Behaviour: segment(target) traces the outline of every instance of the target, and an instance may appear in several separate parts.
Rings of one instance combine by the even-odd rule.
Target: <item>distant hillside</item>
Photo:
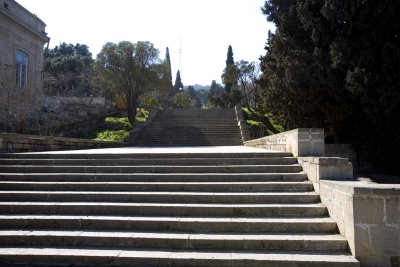
[[[195,85],[191,85],[193,86],[195,90],[210,90],[210,85],[205,85],[207,86],[196,84]],[[184,86],[184,89],[187,90],[187,87],[189,86]]]

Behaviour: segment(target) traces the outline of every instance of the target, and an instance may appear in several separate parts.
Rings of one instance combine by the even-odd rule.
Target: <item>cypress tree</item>
[[[225,85],[225,92],[230,93],[233,87],[237,85],[237,79],[238,75],[233,56],[233,52],[232,47],[233,46],[229,45],[227,55],[226,66],[221,77],[223,82]]]
[[[166,51],[165,62],[167,66],[167,77],[169,78],[171,86],[172,88],[172,70],[170,56],[169,49],[170,48],[166,47]]]
[[[174,90],[175,94],[181,91],[184,87],[182,82],[181,79],[180,71],[178,69],[176,76],[176,78],[174,86]]]

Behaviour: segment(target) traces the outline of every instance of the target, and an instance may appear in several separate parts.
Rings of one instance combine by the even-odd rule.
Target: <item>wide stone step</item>
[[[118,160],[110,159],[0,159],[0,165],[69,165],[108,166],[122,166],[129,165],[133,166],[138,165],[168,165],[172,166],[183,165],[253,165],[273,165],[296,164],[297,162],[295,158],[291,157],[283,157],[281,158],[255,158],[251,159],[247,158],[215,158],[211,159],[201,158],[165,158],[143,159],[122,159]]]
[[[27,247],[7,246],[0,249],[0,263],[8,264],[26,264],[31,267],[33,262],[39,264],[44,263],[54,266],[65,266],[65,262],[77,266],[132,266],[133,263],[136,266],[207,266],[234,267],[240,266],[253,267],[291,267],[298,266],[321,267],[359,267],[359,263],[355,259],[346,253],[334,252],[321,253],[323,252],[279,251],[264,252],[262,251],[225,251],[179,250],[117,249],[104,249],[93,247],[78,248],[52,247]]]
[[[37,230],[0,230],[0,242],[2,246],[9,245],[40,246],[95,246],[139,248],[186,249],[219,250],[240,250],[244,248],[248,250],[304,250],[327,251],[345,251],[348,247],[347,242],[344,238],[337,234],[309,234],[261,233],[233,233],[172,232],[146,232],[134,231],[124,232],[120,231],[116,232],[103,231],[57,230],[50,229],[45,231]]]
[[[196,141],[195,143],[190,141],[186,141],[178,140],[180,141],[167,140],[169,141],[161,140],[157,141],[147,140],[140,140],[135,143],[135,146],[156,147],[172,147],[176,146],[183,147],[192,147],[213,146],[232,146],[243,145],[243,142],[239,140],[228,142],[222,141],[224,142],[200,142]]]
[[[141,153],[139,148],[137,153],[121,153],[111,150],[104,149],[96,153],[77,151],[74,153],[69,151],[55,152],[12,153],[0,153],[0,158],[6,158],[10,159],[15,158],[24,159],[28,158],[30,159],[34,158],[41,159],[111,159],[115,160],[126,159],[138,159],[161,158],[159,157],[176,159],[183,158],[213,158],[211,159],[220,158],[247,158],[251,159],[256,158],[269,158],[292,157],[292,154],[287,152],[250,152],[252,153],[245,152],[229,153],[219,152],[211,153],[207,152],[201,153],[192,152],[194,153],[186,152],[176,153],[162,152],[154,151],[158,153],[150,153],[146,152],[146,149],[143,149],[143,153]]]
[[[216,192],[263,192],[284,191],[305,192],[313,190],[313,184],[307,181],[305,182],[54,182],[56,181],[48,182],[11,181],[0,181],[0,190],[18,190],[67,191],[104,191],[105,189],[108,191],[193,191]]]
[[[302,171],[302,167],[298,164],[293,164],[289,165],[234,165],[212,166],[207,165],[187,166],[169,166],[163,165],[145,166],[147,165],[139,166],[69,166],[65,165],[61,166],[47,165],[36,166],[38,165],[6,165],[0,166],[0,172],[3,173],[62,173],[66,172],[71,173],[283,173],[294,173]]]
[[[319,195],[314,192],[304,192],[300,193],[294,192],[289,193],[285,192],[272,193],[268,192],[241,192],[237,193],[233,192],[164,192],[139,191],[135,192],[86,191],[0,191],[0,201],[55,201],[74,202],[78,201],[93,202],[151,202],[180,203],[184,202],[191,203],[314,203],[319,201]]]
[[[263,217],[264,216],[295,216],[299,217],[322,216],[326,216],[327,212],[326,207],[320,203],[308,204],[219,204],[167,203],[130,203],[88,202],[54,202],[50,201],[46,202],[11,202],[0,202],[0,213],[5,214],[54,214],[67,215],[71,214],[76,215],[123,215],[136,216],[141,215],[174,216],[212,216],[219,217],[228,216],[232,217],[249,216]]]
[[[276,218],[272,217],[263,217],[259,218],[249,217],[182,217],[176,216],[172,217],[150,216],[103,216],[81,215],[0,215],[0,229],[35,228],[46,229],[50,228],[81,229],[99,229],[126,230],[189,231],[193,231],[193,229],[201,229],[201,231],[220,232],[220,231],[235,232],[281,232],[292,233],[296,232],[309,233],[336,233],[336,223],[328,217],[317,217],[313,218],[295,217]]]
[[[142,146],[163,147],[169,147],[180,146],[178,147],[187,146],[185,147],[195,146],[199,147],[204,146],[234,146],[243,145],[243,140],[238,138],[235,140],[220,140],[222,141],[216,140],[197,140],[199,139],[193,140],[185,140],[181,138],[176,138],[174,137],[170,139],[166,137],[161,138],[146,138],[139,140],[137,140],[136,144],[142,144]]]
[[[136,174],[128,173],[55,173],[0,173],[0,181],[7,181],[66,181],[73,182],[71,181],[114,182],[122,181],[139,182],[212,182],[243,182],[247,181],[251,182],[262,181],[290,181],[307,181],[307,175],[304,173],[271,173],[267,174],[259,173],[229,173],[209,174],[205,173],[201,174],[187,173],[135,173]]]

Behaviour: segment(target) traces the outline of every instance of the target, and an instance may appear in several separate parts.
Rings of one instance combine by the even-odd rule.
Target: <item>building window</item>
[[[27,74],[28,60],[28,56],[25,54],[19,51],[17,51],[16,54],[16,85],[22,87],[26,88],[27,86]]]

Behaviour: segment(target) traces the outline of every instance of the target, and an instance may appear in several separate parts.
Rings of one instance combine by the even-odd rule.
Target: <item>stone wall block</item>
[[[400,225],[400,197],[389,197],[385,199],[386,217],[386,223],[389,224],[396,224]]]
[[[370,235],[369,231],[369,227],[365,225],[356,225],[354,230],[356,234],[354,235],[355,239],[356,240],[352,240],[357,244],[356,251],[355,250],[356,255],[370,255],[374,253],[372,251],[371,253]]]
[[[353,202],[354,200],[354,220],[359,223],[364,224],[382,224],[384,220],[384,199],[375,197],[365,197],[361,196],[359,197],[355,196]]]
[[[397,251],[396,255],[400,255],[400,239],[399,241],[400,234],[400,230],[398,226],[386,226],[379,225],[370,227],[370,237],[373,242],[371,242],[371,249],[374,253],[381,254],[392,254],[392,256],[395,256],[393,252]]]

